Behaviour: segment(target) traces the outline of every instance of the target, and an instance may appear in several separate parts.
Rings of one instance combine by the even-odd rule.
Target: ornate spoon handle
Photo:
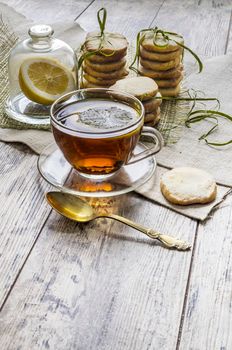
[[[154,231],[152,229],[148,229],[146,234],[151,238],[157,239],[161,242],[167,247],[170,248],[175,248],[178,250],[184,251],[187,250],[191,249],[191,245],[187,242],[185,241],[171,236]]]
[[[162,234],[149,228],[147,228],[141,225],[121,216],[115,214],[111,214],[109,215],[103,215],[101,216],[113,219],[114,219],[127,225],[145,234],[150,238],[159,240],[165,247],[170,248],[174,248],[178,250],[185,251],[191,249],[191,245],[185,241],[178,239],[168,235]]]

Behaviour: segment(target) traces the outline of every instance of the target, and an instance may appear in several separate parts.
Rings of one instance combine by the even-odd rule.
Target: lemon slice
[[[31,101],[42,104],[48,105],[53,103],[57,98],[66,93],[75,89],[75,80],[73,75],[71,71],[67,68],[56,61],[52,59],[42,58],[41,57],[29,59],[24,61],[21,66],[19,72],[19,83],[22,91]]]

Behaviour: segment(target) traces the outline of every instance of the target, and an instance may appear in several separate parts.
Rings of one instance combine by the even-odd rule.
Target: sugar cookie
[[[91,52],[95,52],[99,50],[99,47],[101,47],[101,52],[108,55],[121,54],[123,55],[127,51],[128,43],[127,39],[121,34],[118,33],[104,32],[104,40],[102,40],[102,39],[99,32],[95,31],[96,32],[91,32],[87,34],[85,43],[84,44],[84,51]]]
[[[145,122],[146,127],[147,126],[151,126],[152,127],[158,124],[160,120],[161,116],[159,114],[153,121],[149,122]]]
[[[146,77],[132,77],[125,79],[119,80],[112,86],[110,87],[113,89],[120,90],[128,93],[136,97],[141,100],[141,101],[148,100],[156,95],[158,91],[158,87],[154,80],[150,78]]]
[[[97,79],[108,79],[106,80],[114,79],[120,79],[129,74],[128,73],[128,72],[124,67],[118,70],[113,71],[109,72],[102,72],[96,71],[89,66],[88,65],[84,65],[83,69],[87,74],[92,76],[96,78]]]
[[[83,76],[84,76],[84,79],[90,83],[100,86],[107,86],[107,87],[112,85],[116,83],[117,79],[108,79],[96,78],[90,75],[85,73]]]
[[[162,193],[166,199],[172,203],[182,205],[186,205],[200,203],[202,204],[212,202],[216,197],[217,189],[216,182],[210,174],[203,170],[197,168],[185,167],[179,167],[166,172],[161,179],[160,186]]]
[[[159,45],[155,45],[154,40],[154,35],[153,31],[150,31],[145,34],[144,39],[141,43],[142,47],[149,51],[160,52],[170,52],[178,50],[180,46],[175,41],[183,45],[184,44],[184,40],[182,36],[178,35],[174,35],[170,34],[168,35],[171,40],[168,41],[168,43],[164,40],[162,34],[160,34],[156,36],[156,40]]]
[[[124,58],[116,62],[102,63],[94,63],[87,58],[86,60],[85,58],[85,65],[89,67],[95,71],[102,72],[104,73],[113,71],[118,70],[124,67],[125,67],[127,60],[126,62],[126,58]]]
[[[181,63],[180,65],[174,68],[164,71],[158,71],[150,69],[145,68],[140,65],[138,71],[139,69],[139,73],[143,76],[146,76],[155,79],[168,79],[177,78],[181,76],[183,70],[183,66]]]
[[[181,90],[180,84],[175,87],[169,88],[159,88],[159,92],[160,92],[162,96],[173,97],[177,97],[180,92],[180,88]]]
[[[156,61],[165,62],[169,61],[181,56],[183,51],[182,48],[179,48],[175,51],[166,53],[158,52],[160,53],[156,52],[148,51],[141,46],[140,47],[140,56],[145,59],[147,59],[152,61]]]
[[[114,53],[113,55],[105,56],[107,55],[97,54],[93,54],[88,57],[88,60],[94,63],[103,63],[101,64],[107,63],[114,62],[118,61],[126,57],[127,52],[126,51],[122,53]]]
[[[157,117],[158,118],[160,115],[160,107],[158,107],[157,110],[154,111],[150,113],[146,113],[144,119],[145,123],[155,121]]]
[[[140,65],[148,69],[158,71],[166,71],[168,70],[176,67],[179,66],[180,62],[181,62],[181,58],[179,57],[176,58],[167,62],[163,62],[153,61],[148,60],[141,57],[140,60]]]
[[[144,107],[145,109],[145,113],[149,113],[154,111],[155,110],[161,105],[162,101],[162,99],[160,98],[161,99],[157,98],[162,96],[161,95],[159,92],[158,92],[155,97],[152,98],[148,100],[143,102]]]
[[[80,87],[83,88],[100,88],[103,86],[95,84],[90,82],[83,78],[80,84]],[[105,85],[104,88],[109,88],[110,86]]]
[[[160,89],[161,88],[170,88],[175,87],[180,83],[183,78],[183,73],[181,76],[177,78],[167,79],[155,79],[156,82]]]

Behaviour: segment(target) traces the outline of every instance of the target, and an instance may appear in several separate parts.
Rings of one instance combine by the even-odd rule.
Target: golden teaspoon
[[[60,214],[65,217],[78,222],[88,222],[98,218],[102,218],[103,217],[113,219],[125,224],[145,234],[151,238],[156,239],[163,243],[164,246],[168,248],[173,248],[184,251],[191,249],[191,245],[184,241],[171,236],[162,234],[149,228],[147,228],[128,219],[118,215],[114,214],[96,214],[93,209],[88,203],[76,196],[67,193],[59,192],[49,192],[46,194],[46,198],[49,204]]]

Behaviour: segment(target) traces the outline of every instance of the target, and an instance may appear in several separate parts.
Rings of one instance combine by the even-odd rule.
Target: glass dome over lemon
[[[75,54],[71,47],[61,40],[52,38],[53,32],[52,27],[45,25],[35,25],[29,29],[30,38],[21,42],[13,49],[9,58],[9,73],[10,95],[7,101],[5,110],[8,116],[16,120],[32,124],[49,124],[49,112],[50,106],[57,98],[66,93],[76,89],[76,59]]]

